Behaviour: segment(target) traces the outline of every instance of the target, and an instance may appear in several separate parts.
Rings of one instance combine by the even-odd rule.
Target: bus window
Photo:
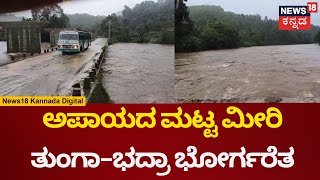
[[[78,40],[79,38],[80,37],[76,34],[60,34],[60,39],[63,40]]]

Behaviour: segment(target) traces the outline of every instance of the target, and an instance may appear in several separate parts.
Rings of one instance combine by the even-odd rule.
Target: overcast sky
[[[188,5],[201,5],[205,4],[212,5],[219,5],[227,11],[238,13],[247,14],[259,14],[263,17],[266,16],[273,19],[278,19],[279,12],[278,11],[279,5],[306,5],[308,1],[318,1],[316,0],[188,0]],[[65,2],[60,4],[64,10],[66,14],[82,13],[86,13],[94,15],[108,15],[112,13],[116,13],[122,10],[124,5],[128,5],[129,7],[133,7],[134,5],[145,0],[72,0],[74,1]],[[320,13],[316,14],[312,14],[312,23],[320,26]],[[31,16],[30,11],[26,12],[14,13],[19,16]],[[171,1],[174,3],[174,0]]]
[[[279,6],[282,5],[293,5],[306,6],[308,1],[309,2],[316,2],[319,0],[188,0],[188,5],[202,5],[206,4],[211,5],[219,5],[227,11],[229,11],[242,14],[259,14],[263,17],[266,16],[273,19],[278,19],[279,13]],[[312,14],[311,17],[312,16],[311,22],[316,25],[320,25],[320,13],[316,14]]]
[[[134,7],[135,5],[144,1],[146,0],[72,0],[74,1],[69,1],[58,4],[64,9],[64,12],[68,14],[82,13],[86,13],[94,15],[108,15],[114,13],[116,13],[123,10],[123,7],[126,5],[130,7]],[[12,13],[18,16],[26,16],[31,17],[31,15],[30,11],[23,11],[25,12]],[[157,0],[152,0],[155,1]]]

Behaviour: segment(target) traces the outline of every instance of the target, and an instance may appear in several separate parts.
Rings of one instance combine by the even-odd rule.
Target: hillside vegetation
[[[182,36],[181,39],[176,41],[176,51],[194,51],[229,48],[253,46],[274,45],[304,44],[311,43],[315,43],[315,38],[320,29],[318,26],[312,26],[311,31],[282,31],[278,30],[278,21],[270,19],[266,17],[263,18],[259,15],[252,15],[236,14],[232,12],[227,12],[219,6],[205,5],[201,6],[193,6],[189,7],[190,11],[190,18],[193,22],[192,27],[185,29],[178,29],[178,31],[190,31],[188,32],[177,32],[177,34],[187,34],[186,36]]]
[[[174,44],[174,6],[171,0],[158,0],[157,2],[151,1],[145,1],[139,4],[132,8],[125,6],[123,12],[122,10],[122,15],[112,14],[105,18],[100,25],[97,34],[101,36],[108,36],[109,20],[111,23],[111,36],[113,42],[127,42],[150,43]]]
[[[78,14],[69,14],[67,15],[69,19],[70,23],[70,26],[75,28],[84,30],[89,31],[94,30],[96,25],[101,23],[102,20],[106,18],[106,16],[96,16],[84,13],[85,14],[81,14],[77,13]]]

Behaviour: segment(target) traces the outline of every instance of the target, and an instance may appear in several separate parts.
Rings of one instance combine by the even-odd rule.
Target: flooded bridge
[[[89,49],[77,54],[65,55],[60,52],[53,52],[29,58],[25,60],[6,65],[0,66],[0,95],[48,95],[46,96],[55,95],[70,95],[72,91],[72,85],[76,82],[87,76],[85,72],[93,66],[93,62],[90,60],[100,52],[102,47],[107,43],[107,39],[101,38],[94,41]]]

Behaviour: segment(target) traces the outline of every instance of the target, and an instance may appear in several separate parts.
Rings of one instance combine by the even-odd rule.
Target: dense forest
[[[122,15],[113,14],[106,17],[99,26],[96,34],[100,36],[108,36],[108,32],[109,22],[111,23],[111,34],[112,42],[126,42],[149,43],[174,44],[174,6],[171,0],[158,0],[157,2],[151,1],[145,1],[139,4],[132,8],[125,6],[123,12],[122,10]]]
[[[49,22],[47,26],[47,28],[63,28],[70,27],[70,23],[69,19],[62,9],[58,4],[54,4],[54,5],[45,6],[40,8],[36,8],[31,10],[32,18],[31,20],[38,21],[45,21]],[[23,20],[29,20],[24,18],[23,18]]]
[[[176,40],[176,51],[194,51],[229,48],[254,46],[273,45],[305,44],[310,43],[315,43],[317,33],[320,31],[320,27],[312,25],[311,31],[282,31],[278,30],[278,21],[270,19],[266,17],[263,18],[259,15],[252,15],[236,14],[231,12],[227,12],[219,6],[204,5],[202,6],[193,6],[189,7],[190,14],[189,14],[191,21],[192,27],[188,28],[189,32],[187,35],[181,36],[181,40]],[[185,29],[178,29],[178,31],[182,31]]]

